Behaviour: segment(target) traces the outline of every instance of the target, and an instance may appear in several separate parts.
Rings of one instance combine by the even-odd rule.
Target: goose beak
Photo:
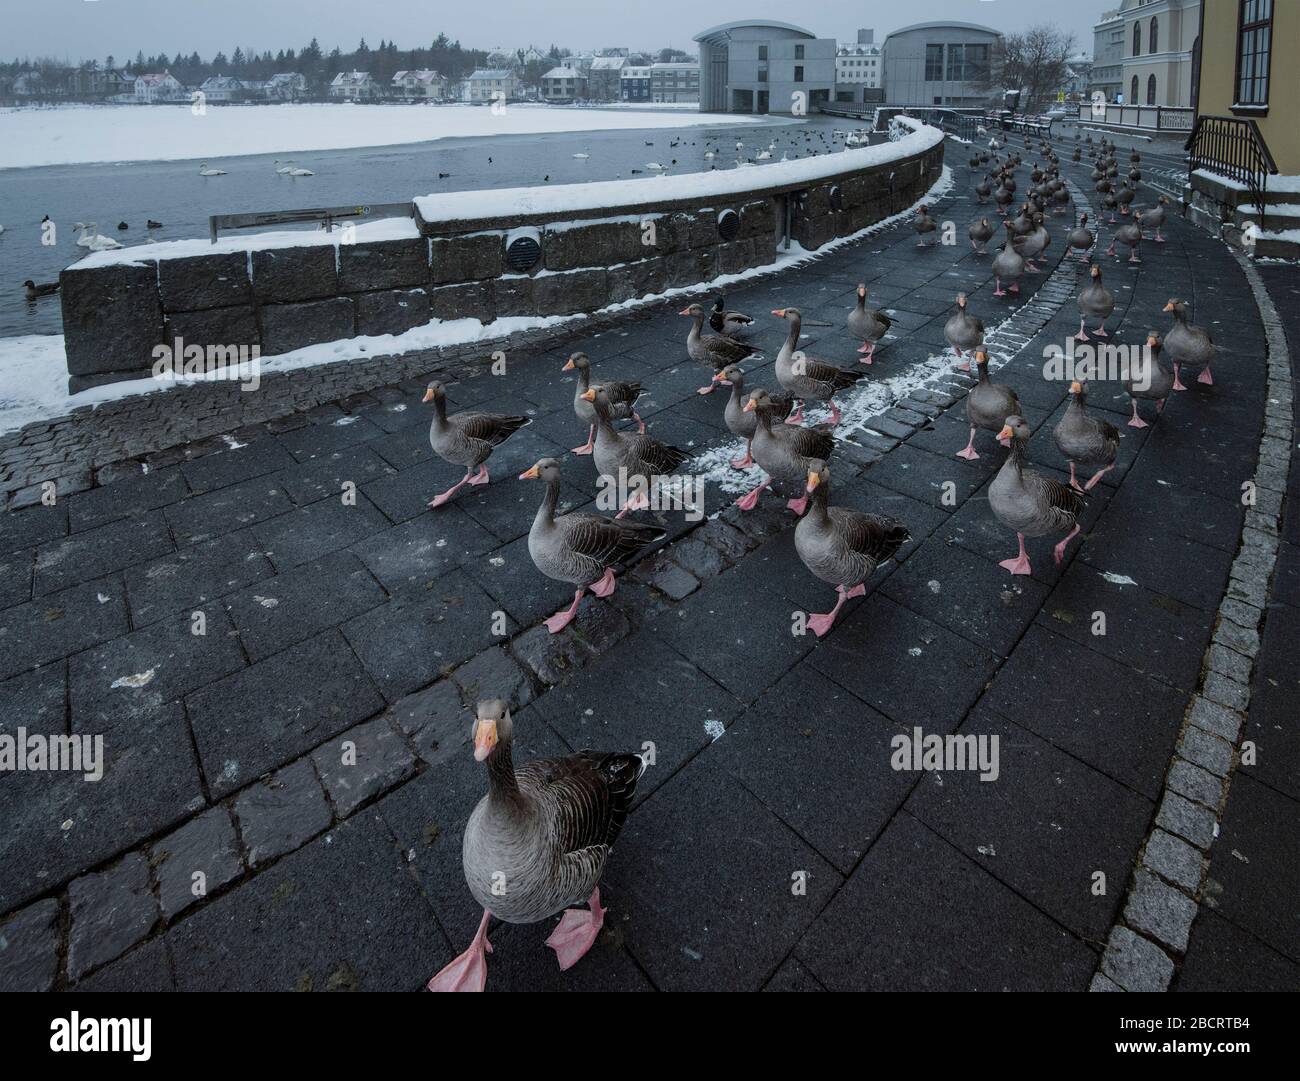
[[[474,746],[474,757],[477,762],[482,762],[487,758],[498,741],[496,721],[491,719],[480,719],[477,725]]]
[[[430,389],[425,391],[425,393],[421,400],[423,404],[432,401],[435,393]]]
[[[772,315],[783,318],[785,317],[785,309],[776,309],[771,312]]]
[[[753,399],[746,401],[742,411],[747,413],[755,411],[755,404]]]
[[[537,465],[535,465],[519,475],[518,479],[522,480],[527,479],[539,479],[540,475]]]
[[[1173,302],[1169,302],[1163,307],[1162,312],[1170,312],[1174,310]]]
[[[1082,391],[1082,385],[1077,381],[1075,381],[1070,384],[1070,393],[1073,395],[1079,395]]]
[[[682,316],[688,316],[692,314],[688,309],[682,309],[678,314]]]
[[[1010,440],[1013,436],[1013,432],[1009,425],[1004,425],[997,438],[1000,440]]]
[[[591,388],[581,394],[580,397],[589,402],[594,402],[595,394],[595,389]]]
[[[564,371],[572,370],[576,367],[572,359],[567,360],[562,369]]]
[[[810,472],[808,475],[806,485],[806,492],[811,494],[819,485],[821,481],[820,473]]]

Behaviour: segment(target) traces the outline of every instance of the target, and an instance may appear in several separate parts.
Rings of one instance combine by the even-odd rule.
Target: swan
[[[274,164],[276,174],[284,175],[288,174],[294,166],[292,160],[288,160],[282,165],[278,159],[275,159]]]
[[[74,228],[80,230],[80,234],[76,240],[77,246],[86,247],[90,246],[91,239],[88,231],[88,226],[81,222],[74,222]]]
[[[287,175],[294,177],[314,176],[312,171],[305,168],[295,166],[289,170]]]
[[[713,160],[716,156],[716,152],[711,149],[705,152],[703,156],[705,160]]]
[[[660,163],[656,162],[651,162],[646,164],[645,168],[655,172],[661,172],[666,171],[667,167]]]
[[[772,157],[770,150],[761,150],[756,156],[756,160],[768,160]]]
[[[226,171],[214,168],[209,168],[208,163],[205,161],[200,164],[199,175],[204,176],[215,176],[226,175]]]
[[[122,248],[123,244],[113,239],[99,234],[97,223],[92,223],[89,227],[89,235],[87,235],[87,227],[82,224],[83,237],[78,239],[78,243],[88,248],[92,251],[102,251]]]
[[[589,159],[590,155],[584,152],[579,152],[572,155],[573,159],[585,160]]]

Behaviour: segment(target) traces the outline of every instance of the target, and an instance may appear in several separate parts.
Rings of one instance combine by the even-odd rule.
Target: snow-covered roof
[[[597,57],[592,61],[591,70],[620,70],[627,62],[627,57]]]
[[[331,86],[360,85],[372,81],[371,73],[359,71],[353,71],[351,72],[341,72],[336,75],[332,81]]]
[[[509,69],[500,68],[492,69],[486,68],[475,70],[469,77],[470,81],[481,80],[498,80],[513,78],[513,72]]]
[[[575,69],[561,66],[550,69],[540,78],[545,79],[572,79],[585,77],[581,72]]]

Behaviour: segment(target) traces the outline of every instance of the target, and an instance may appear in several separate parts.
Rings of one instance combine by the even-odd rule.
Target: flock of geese
[[[479,701],[472,730],[475,760],[486,763],[488,790],[466,824],[461,857],[469,889],[484,911],[470,947],[428,981],[433,991],[481,990],[485,986],[489,919],[528,924],[564,913],[547,942],[565,970],[588,951],[604,923],[598,883],[611,846],[621,830],[645,763],[637,754],[589,752],[513,766],[512,719],[505,702]],[[745,455],[730,462],[738,470],[757,465],[764,475],[736,504],[750,511],[767,489],[778,489],[797,518],[793,545],[806,568],[838,593],[832,610],[809,615],[808,626],[819,638],[830,631],[845,602],[864,593],[866,580],[910,538],[906,524],[892,517],[831,505],[831,461],[836,445],[832,432],[842,418],[834,400],[866,373],[807,356],[799,347],[802,316],[793,306],[772,311],[788,328],[774,366],[778,388],[745,389],[744,363],[759,352],[746,338],[756,321],[717,300],[710,310],[695,302],[679,313],[690,319],[686,355],[711,371],[701,395],[729,386],[723,414],[727,430],[745,441]],[[545,457],[519,476],[543,484],[542,498],[527,539],[530,556],[539,573],[576,586],[572,605],[545,621],[552,634],[569,625],[586,591],[605,598],[616,589],[614,568],[665,537],[663,528],[625,518],[648,504],[650,486],[688,460],[688,452],[654,439],[637,410],[641,383],[593,379],[591,357],[574,351],[562,370],[576,373],[573,410],[587,437],[573,452],[591,456],[601,479],[625,478],[636,491],[612,517],[579,511],[560,514],[561,464]],[[983,324],[960,293],[944,330],[958,366],[977,374],[965,401],[971,436],[956,457],[974,461],[977,432],[992,431],[1008,453],[988,489],[990,511],[1018,540],[1018,553],[999,564],[1014,576],[1032,573],[1025,539],[1064,532],[1052,553],[1058,565],[1079,528],[1086,495],[1115,465],[1121,435],[1111,423],[1087,411],[1087,384],[1073,381],[1053,440],[1071,468],[1068,483],[1028,467],[1030,430],[1013,387],[990,379]],[[973,155],[971,169],[988,168],[976,199],[994,198],[1007,236],[993,264],[998,296],[1013,292],[1049,248],[1048,215],[1063,213],[1072,201],[1050,142],[1039,144],[1046,167],[1033,166],[1024,204],[1012,215],[1020,156]],[[1213,340],[1191,321],[1185,302],[1172,298],[1164,309],[1174,320],[1164,339],[1150,331],[1139,360],[1123,373],[1132,404],[1131,427],[1146,427],[1138,402],[1156,401],[1158,417],[1169,394],[1182,389],[1180,366],[1200,367],[1200,381],[1212,384]],[[423,398],[435,406],[429,437],[436,455],[467,470],[462,480],[429,503],[441,507],[464,485],[486,485],[491,451],[530,421],[526,416],[470,411],[447,415],[445,388],[435,379]],[[1116,147],[1103,139],[1093,169],[1105,209],[1117,211],[1115,240],[1136,252],[1146,225],[1159,231],[1165,202],[1145,212],[1130,209],[1141,157],[1134,151],[1128,180],[1115,189]],[[846,329],[863,342],[858,361],[867,366],[892,323],[887,313],[868,307],[866,285],[859,285]],[[1100,321],[1093,334],[1102,338],[1115,305],[1096,264],[1077,298],[1082,319],[1076,338],[1087,340],[1087,320]],[[1084,216],[1065,240],[1089,262],[1097,241]],[[982,216],[968,230],[974,251],[983,254],[994,231]],[[912,221],[921,248],[938,225],[922,205]],[[816,427],[803,424],[804,407],[816,403],[829,406],[829,419]]]

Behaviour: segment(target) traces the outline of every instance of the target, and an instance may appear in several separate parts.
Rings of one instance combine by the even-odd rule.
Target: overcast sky
[[[113,55],[121,62],[142,49],[147,55],[198,51],[205,60],[219,50],[230,54],[236,46],[260,50],[300,47],[316,35],[327,52],[335,45],[350,51],[363,36],[372,47],[382,38],[406,47],[429,43],[441,30],[464,45],[484,48],[558,44],[576,49],[622,45],[638,50],[671,46],[693,51],[692,35],[709,26],[740,19],[763,18],[792,22],[820,35],[853,41],[857,27],[873,27],[878,42],[891,30],[913,22],[944,19],[981,23],[1009,33],[1049,19],[1076,36],[1076,46],[1091,53],[1091,25],[1104,7],[1117,7],[1117,0],[965,0],[823,0],[802,4],[784,0],[623,0],[489,0],[483,3],[448,3],[435,0],[45,0],[0,0],[0,53],[4,58],[50,56],[74,61]]]

